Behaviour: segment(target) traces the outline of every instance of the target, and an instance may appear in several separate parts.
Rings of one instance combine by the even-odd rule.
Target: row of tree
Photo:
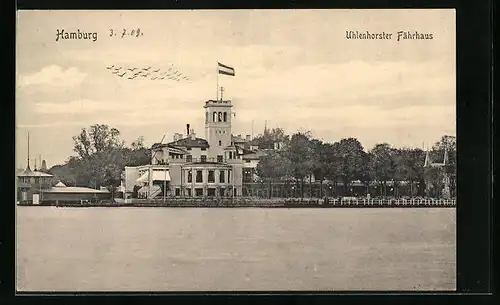
[[[386,143],[377,144],[367,152],[356,138],[346,138],[334,143],[329,143],[313,138],[309,132],[298,132],[291,136],[285,135],[282,129],[278,129],[267,130],[253,140],[253,144],[262,149],[269,149],[268,153],[259,161],[257,168],[257,175],[263,180],[268,182],[271,189],[274,182],[286,180],[294,180],[303,197],[305,191],[304,184],[308,181],[310,186],[312,177],[322,185],[325,180],[335,184],[341,182],[344,188],[344,194],[348,192],[353,181],[359,181],[365,185],[368,193],[371,186],[377,185],[381,195],[386,195],[389,182],[398,197],[398,188],[404,183],[409,185],[411,195],[415,194],[440,197],[444,182],[444,173],[448,174],[450,183],[450,191],[453,196],[456,167],[455,161],[456,149],[456,139],[452,136],[443,136],[433,147],[429,153],[430,161],[437,163],[443,163],[445,149],[448,154],[447,164],[442,167],[424,167],[426,152],[418,148],[395,148]],[[278,150],[272,150],[274,142],[282,143],[283,148]]]

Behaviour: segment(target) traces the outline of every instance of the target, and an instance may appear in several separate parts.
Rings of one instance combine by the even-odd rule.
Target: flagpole
[[[216,72],[217,78],[217,82],[216,97],[216,101],[218,101],[218,94],[219,82],[218,77],[219,73],[218,68],[218,61],[217,63]]]

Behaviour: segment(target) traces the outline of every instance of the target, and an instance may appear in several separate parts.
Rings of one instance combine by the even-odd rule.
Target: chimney
[[[251,141],[251,135],[246,135],[246,141],[249,142]]]
[[[187,131],[187,135],[191,134],[190,133],[190,124],[187,124],[186,127]]]

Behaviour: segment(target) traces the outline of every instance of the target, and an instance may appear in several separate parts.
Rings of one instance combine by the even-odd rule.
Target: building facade
[[[50,189],[52,185],[53,181],[53,176],[40,170],[31,170],[29,164],[26,169],[15,174],[17,175],[16,184],[16,194],[18,202],[33,202],[33,195],[38,195],[38,200],[43,200],[44,191]]]

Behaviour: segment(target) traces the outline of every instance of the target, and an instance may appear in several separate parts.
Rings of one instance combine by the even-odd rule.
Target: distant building
[[[53,180],[53,176],[52,175],[36,169],[33,172],[30,168],[29,163],[26,169],[22,171],[18,171],[16,174],[17,178],[16,180],[17,188],[17,201],[22,202],[31,202],[33,198],[33,194],[40,194],[40,200],[43,199],[43,192],[46,190],[51,188]]]
[[[43,192],[42,202],[55,202],[56,204],[60,203],[77,202],[81,202],[82,200],[91,201],[107,200],[111,198],[111,193],[106,189],[98,189],[100,190],[84,187],[68,187],[59,181],[55,186],[49,189],[45,189]]]

